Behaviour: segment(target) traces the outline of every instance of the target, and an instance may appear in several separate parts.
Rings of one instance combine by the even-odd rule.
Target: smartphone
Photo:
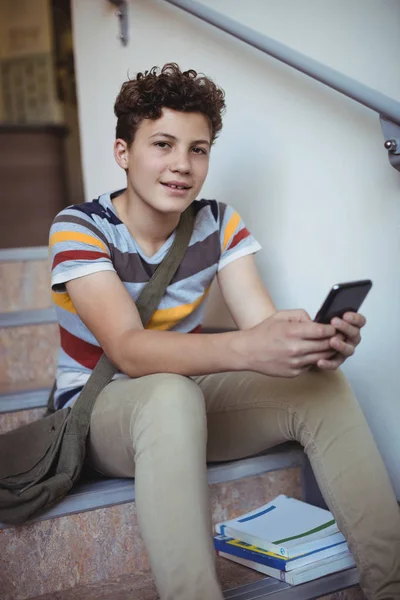
[[[340,283],[333,286],[315,318],[316,322],[329,324],[334,317],[341,317],[346,312],[358,312],[358,311],[372,286],[372,280],[359,280],[351,282]]]

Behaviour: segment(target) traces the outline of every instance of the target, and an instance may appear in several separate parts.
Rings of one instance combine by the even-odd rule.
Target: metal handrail
[[[389,152],[389,157],[393,166],[400,171],[400,103],[376,90],[352,78],[299,52],[216,11],[193,0],[165,0],[169,3],[189,13],[262,51],[360,103],[378,113],[384,123],[385,146]]]

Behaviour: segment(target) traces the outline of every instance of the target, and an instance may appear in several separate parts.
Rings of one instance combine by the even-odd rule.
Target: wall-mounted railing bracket
[[[118,17],[120,26],[120,32],[118,36],[123,46],[127,46],[129,39],[129,28],[128,9],[126,0],[109,0],[113,5],[117,7],[115,14]]]
[[[388,152],[388,156],[390,164],[396,169],[400,172],[400,125],[380,115],[380,122],[384,137],[385,140],[384,145]]]

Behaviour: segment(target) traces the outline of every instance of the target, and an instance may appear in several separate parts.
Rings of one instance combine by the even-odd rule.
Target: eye
[[[160,142],[156,142],[154,145],[162,149],[165,149],[166,147],[170,147],[170,145],[169,143],[162,141],[158,141]]]
[[[195,147],[191,150],[196,154],[201,154],[206,155],[208,154],[206,150],[203,148],[199,147]]]

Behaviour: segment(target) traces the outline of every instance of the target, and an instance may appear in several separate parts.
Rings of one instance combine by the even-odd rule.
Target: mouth
[[[188,185],[183,183],[173,182],[175,183],[162,182],[161,183],[163,186],[173,190],[185,191],[191,189],[191,186]]]

